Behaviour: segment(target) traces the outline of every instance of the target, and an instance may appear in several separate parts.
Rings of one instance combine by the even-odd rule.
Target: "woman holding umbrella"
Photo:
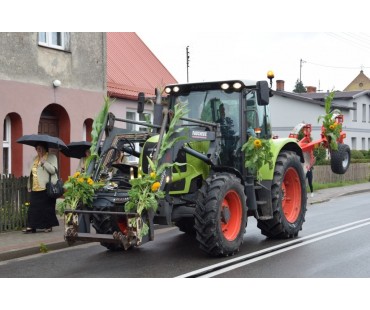
[[[55,211],[56,200],[55,198],[51,198],[47,195],[46,184],[49,180],[49,174],[51,177],[51,182],[56,183],[58,164],[56,155],[48,153],[48,143],[40,142],[35,145],[35,147],[37,154],[33,159],[30,169],[30,177],[27,184],[28,190],[31,193],[30,198],[30,203],[27,216],[27,228],[23,230],[23,233],[35,233],[37,229],[42,229],[46,232],[51,232],[53,226],[60,226]]]

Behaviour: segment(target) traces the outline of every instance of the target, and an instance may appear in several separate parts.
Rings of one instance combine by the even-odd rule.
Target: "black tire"
[[[107,214],[100,215],[94,214],[92,224],[98,234],[105,234],[112,235],[116,231],[120,231],[116,223],[116,219],[111,215],[105,215]],[[124,249],[122,244],[120,243],[101,242],[100,244],[105,247],[109,250],[116,251],[122,250]],[[105,208],[99,208],[99,211],[105,211]]]
[[[292,238],[297,236],[305,220],[307,197],[304,171],[298,155],[290,151],[282,151],[279,155],[276,162],[273,181],[271,189],[273,214],[273,218],[268,220],[257,220],[257,225],[261,230],[262,234],[270,238]]]
[[[247,221],[247,213],[246,198],[243,187],[239,178],[234,175],[226,173],[217,173],[206,180],[205,184],[202,188],[200,198],[197,202],[195,213],[195,222],[196,238],[200,245],[200,248],[211,256],[227,256],[235,254],[239,249],[243,241],[243,237]]]
[[[338,174],[344,174],[348,169],[350,164],[351,154],[349,146],[345,144],[338,144],[338,150],[334,151],[335,150],[331,150],[331,169],[333,173]]]
[[[196,235],[196,232],[194,226],[194,218],[183,218],[175,223],[175,224],[179,229],[181,231],[189,235],[194,236]]]

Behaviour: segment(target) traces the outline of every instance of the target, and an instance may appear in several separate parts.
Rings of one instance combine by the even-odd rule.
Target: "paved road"
[[[0,261],[2,261],[34,254],[40,253],[40,245],[45,245],[48,250],[51,251],[66,247],[67,245],[63,238],[64,232],[64,222],[63,218],[60,218],[60,227],[54,227],[53,232],[49,233],[40,232],[33,234],[24,234],[18,231],[14,232],[6,232],[0,234]],[[311,205],[328,201],[333,198],[357,193],[370,191],[370,182],[343,187],[339,187],[321,190],[314,193],[314,197],[308,197],[308,204]],[[80,245],[83,243],[79,243],[76,245]]]

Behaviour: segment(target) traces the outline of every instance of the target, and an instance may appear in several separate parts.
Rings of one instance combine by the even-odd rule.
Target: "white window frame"
[[[135,110],[126,109],[126,119],[128,119],[139,122],[143,122],[143,120],[140,120],[140,115],[141,115],[145,114],[150,115],[150,121],[152,124],[153,120],[153,112],[149,111],[144,111],[144,112],[140,114]],[[134,131],[140,131],[140,129],[145,129],[149,130],[149,127],[142,126],[138,124],[129,124],[134,127],[133,128]],[[139,159],[137,157],[133,156],[129,156],[127,160],[128,160],[129,163],[138,163]],[[135,150],[138,152],[142,151],[141,150],[139,143],[135,143]],[[135,119],[132,119],[128,117],[128,113],[132,113]]]
[[[8,164],[7,162],[8,168],[8,174],[11,174],[12,169],[11,164],[11,122],[9,115],[5,119],[5,130],[4,137],[5,135],[5,140],[3,140],[3,153],[6,148],[8,152]],[[4,172],[4,165],[3,167],[3,174]]]
[[[67,37],[65,32],[39,32],[38,39],[38,43],[39,45],[55,49],[65,50],[69,49],[67,47]],[[59,33],[61,37],[61,43],[60,45],[56,44],[53,44],[52,37],[53,39],[53,34],[57,34]],[[45,42],[43,41],[41,41],[41,35],[42,33],[45,34]]]

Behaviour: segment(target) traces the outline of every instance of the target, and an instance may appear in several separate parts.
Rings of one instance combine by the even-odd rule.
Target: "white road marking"
[[[370,218],[365,219],[353,222],[326,230],[300,238],[295,239],[287,242],[239,257],[232,259],[200,269],[184,274],[178,276],[175,278],[184,278],[198,275],[201,273],[208,273],[198,277],[209,278],[241,267],[266,258],[315,242],[355,229],[370,225]],[[212,272],[212,269],[219,269]],[[231,266],[227,265],[234,264]]]

